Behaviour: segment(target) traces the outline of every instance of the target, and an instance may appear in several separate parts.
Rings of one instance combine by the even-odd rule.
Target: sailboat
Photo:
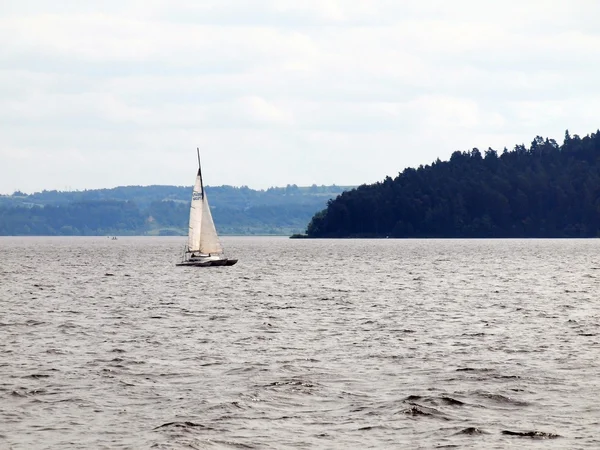
[[[197,149],[199,166],[192,194],[192,198],[190,211],[188,243],[185,247],[181,262],[175,265],[180,266],[195,266],[199,267],[222,266],[230,266],[235,264],[239,260],[227,258],[224,253],[223,247],[219,240],[203,185],[199,149]]]

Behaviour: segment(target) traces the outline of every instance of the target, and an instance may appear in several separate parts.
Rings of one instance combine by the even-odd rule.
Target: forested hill
[[[192,186],[127,186],[108,189],[63,192],[59,191],[45,191],[27,195],[21,192],[0,196],[0,235],[187,235]],[[294,184],[279,188],[275,187],[264,190],[254,190],[247,187],[223,186],[206,188],[216,226],[220,234],[262,234],[287,235],[302,231],[314,213],[325,207],[327,201],[349,187],[338,186],[321,186],[299,187]]]
[[[436,161],[430,165],[407,169],[394,178],[387,177],[383,182],[361,186],[343,193],[329,202],[327,208],[315,215],[307,227],[308,237],[470,237],[600,237],[600,130],[583,138],[567,133],[561,146],[555,140],[536,137],[529,147],[518,145],[511,151],[504,150],[500,155],[493,148],[482,153],[477,148],[467,152],[454,151],[449,161]]]

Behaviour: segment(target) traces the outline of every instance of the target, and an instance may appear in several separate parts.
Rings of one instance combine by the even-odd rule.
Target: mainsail
[[[223,249],[219,241],[215,226],[212,217],[206,194],[203,186],[199,155],[198,154],[199,163],[199,167],[193,191],[190,214],[188,245],[188,251],[214,255],[223,253]]]

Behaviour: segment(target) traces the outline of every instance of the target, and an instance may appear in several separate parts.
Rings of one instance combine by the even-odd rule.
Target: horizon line
[[[33,195],[48,192],[68,193],[83,192],[106,190],[110,190],[122,188],[131,188],[136,187],[140,188],[155,187],[170,187],[190,189],[194,187],[192,185],[151,184],[149,185],[120,185],[111,187],[97,188],[72,189],[68,187],[65,189],[45,189],[27,192],[17,188],[10,193],[0,193],[0,196],[11,196],[17,193],[21,193],[25,195]],[[335,183],[331,184],[326,184],[298,185],[294,183],[283,186],[271,186],[267,188],[253,188],[246,185],[235,186],[227,184],[217,185],[207,185],[206,188],[211,188],[228,187],[240,189],[245,188],[256,191],[266,191],[270,189],[284,189],[295,186],[298,188],[325,187],[352,188],[359,186],[357,185],[339,185]]]

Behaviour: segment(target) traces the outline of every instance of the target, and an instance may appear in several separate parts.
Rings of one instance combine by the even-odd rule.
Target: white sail
[[[195,183],[193,190],[190,214],[188,244],[188,252],[197,252],[204,254],[219,255],[223,253],[223,249],[220,243],[212,217],[206,194],[203,187],[201,169],[199,168]]]
[[[193,252],[200,251],[201,235],[201,226],[203,211],[203,189],[200,171],[198,173],[193,190],[190,213],[189,226],[188,247],[188,251]]]
[[[218,238],[217,232],[212,217],[205,192],[203,196],[202,208],[200,242],[200,249],[201,253],[214,255],[223,253],[223,249]]]

